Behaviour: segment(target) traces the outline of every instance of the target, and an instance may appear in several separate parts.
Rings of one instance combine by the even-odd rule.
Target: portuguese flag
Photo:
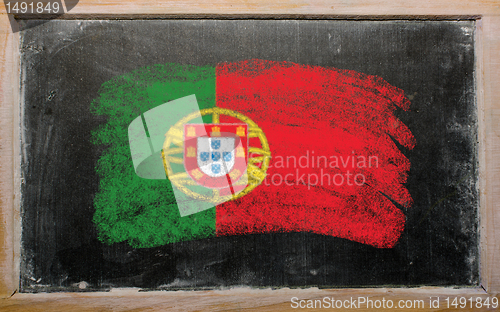
[[[396,244],[404,228],[405,216],[396,204],[406,207],[412,206],[412,198],[405,186],[410,163],[393,141],[398,142],[403,148],[411,149],[417,144],[409,129],[393,115],[396,109],[408,110],[410,105],[402,90],[390,85],[381,78],[352,71],[283,62],[251,60],[210,66],[197,66],[174,64],[157,65],[140,69],[107,82],[101,87],[99,97],[90,105],[93,113],[107,117],[107,122],[92,133],[93,143],[106,146],[96,168],[100,179],[99,190],[94,199],[94,219],[101,241],[109,243],[126,241],[134,247],[152,247],[176,242],[220,236],[264,233],[309,232],[343,238],[381,248],[391,248]],[[147,179],[139,174],[131,152],[128,128],[138,117],[153,118],[155,108],[194,94],[200,110],[217,107],[237,112],[251,119],[265,134],[271,155],[265,178],[260,185],[244,196],[186,216],[181,216],[174,194],[176,190],[167,177]],[[181,115],[171,114],[164,117],[164,122],[172,124],[181,119]],[[144,134],[152,139],[155,130],[148,126]],[[212,123],[211,116],[203,116],[203,122]],[[153,157],[154,161],[161,163],[161,157]]]

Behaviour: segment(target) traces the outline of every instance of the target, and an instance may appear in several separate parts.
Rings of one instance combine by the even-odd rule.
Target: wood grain
[[[235,0],[231,1],[223,0],[214,0],[205,2],[192,0],[175,0],[150,2],[129,0],[125,1],[115,0],[100,1],[96,0],[81,0],[74,9],[69,12],[70,15],[85,14],[105,14],[109,15],[130,14],[233,14],[250,14],[255,15],[268,14],[275,15],[286,14],[309,15],[332,15],[367,16],[388,15],[413,16],[417,15],[434,16],[439,15],[446,16],[497,15],[500,11],[499,2],[494,0],[486,1],[477,0],[469,1],[443,0],[433,1],[429,0],[416,2],[410,1],[370,0],[334,1],[316,0],[312,1],[306,0],[273,1],[259,0]],[[0,12],[5,12],[3,5]]]
[[[415,305],[419,304],[414,300],[423,300],[425,305],[425,311],[439,311],[446,310],[446,298],[464,297],[469,298],[493,298],[479,290],[469,289],[465,290],[434,288],[428,288],[402,289],[387,289],[383,288],[370,290],[363,289],[335,290],[320,290],[316,288],[302,290],[294,289],[282,289],[278,290],[241,288],[219,291],[196,291],[160,292],[142,293],[132,290],[119,290],[106,293],[48,294],[29,295],[25,294],[19,294],[7,300],[3,306],[6,311],[17,311],[21,309],[28,309],[32,311],[84,311],[91,310],[106,311],[110,310],[119,311],[222,311],[279,311],[298,310],[292,308],[291,299],[295,297],[305,300],[322,300],[326,297],[344,301],[359,300],[360,296],[374,301],[378,300],[393,301],[395,309],[375,309],[382,311],[403,311],[408,309],[395,307],[403,300],[402,304]],[[360,305],[357,301],[355,311],[375,311],[371,306]],[[429,309],[429,298],[435,299],[439,296],[439,308]],[[481,309],[485,311],[496,309]]]
[[[500,249],[498,245],[498,239],[500,232],[500,203],[499,199],[500,183],[499,177],[500,161],[500,113],[500,96],[497,91],[500,81],[500,40],[499,36],[500,26],[500,17],[487,16],[482,19],[482,60],[478,60],[482,69],[481,73],[483,97],[479,105],[483,107],[483,116],[482,125],[484,133],[480,141],[483,145],[481,149],[485,154],[480,157],[484,157],[481,175],[482,190],[481,207],[481,244],[482,248],[481,259],[481,269],[483,285],[489,292],[500,292]]]
[[[15,241],[15,230],[14,213],[17,200],[14,185],[14,143],[13,139],[14,135],[18,131],[14,125],[15,120],[14,115],[16,99],[16,94],[18,94],[18,86],[14,77],[19,76],[17,69],[17,55],[15,55],[15,47],[18,41],[18,34],[11,34],[9,22],[6,14],[0,14],[0,21],[0,104],[0,176],[2,177],[0,181],[0,201],[1,209],[0,218],[1,222],[0,231],[0,240],[1,244],[0,255],[0,295],[3,297],[12,295],[17,288],[18,280],[18,268],[15,261],[14,246],[18,245]]]
[[[303,290],[237,289],[218,291],[176,292],[156,292],[144,293],[137,290],[114,290],[108,293],[18,294],[12,295],[18,287],[19,263],[19,227],[18,204],[19,200],[18,185],[20,180],[16,169],[19,165],[19,128],[19,107],[18,33],[12,33],[4,5],[0,6],[0,207],[0,295],[4,298],[0,304],[5,311],[28,309],[33,311],[60,310],[104,310],[217,310],[274,311],[290,309],[290,299],[295,296],[302,299],[330,297],[343,298],[362,296],[400,300],[427,299],[431,296],[451,297],[456,296],[491,296],[500,293],[500,249],[498,242],[500,235],[500,122],[500,94],[496,91],[500,86],[500,1],[459,1],[455,0],[413,1],[378,1],[374,0],[334,1],[279,1],[271,3],[263,0],[247,1],[167,1],[149,2],[129,0],[81,0],[69,14],[69,18],[85,17],[154,15],[158,16],[210,14],[237,15],[241,14],[281,16],[326,15],[331,17],[402,16],[482,16],[478,24],[477,67],[479,120],[481,204],[481,278],[484,289],[467,288],[463,289],[437,288],[389,289],[385,288],[369,289],[328,290],[308,289]],[[442,305],[437,311],[446,308]]]

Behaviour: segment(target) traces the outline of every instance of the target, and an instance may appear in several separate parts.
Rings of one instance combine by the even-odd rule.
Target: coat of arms
[[[209,188],[225,189],[226,188],[234,194],[234,189],[233,184],[239,180],[246,171],[247,166],[248,148],[248,125],[243,123],[236,124],[184,124],[184,167],[191,178],[199,185]]]

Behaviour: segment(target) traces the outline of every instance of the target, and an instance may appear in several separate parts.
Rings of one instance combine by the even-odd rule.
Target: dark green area
[[[91,103],[92,114],[108,116],[108,122],[92,132],[92,143],[109,146],[100,158],[96,169],[100,179],[99,190],[94,199],[95,212],[93,220],[98,230],[100,240],[109,244],[126,241],[135,248],[145,248],[183,241],[206,238],[215,235],[215,207],[199,213],[181,218],[179,213],[170,182],[166,180],[155,180],[139,178],[135,173],[130,152],[128,137],[128,125],[141,114],[159,105],[188,95],[195,94],[201,109],[215,106],[215,68],[210,66],[202,67],[174,64],[166,64],[142,68],[108,81],[101,86],[98,98]]]

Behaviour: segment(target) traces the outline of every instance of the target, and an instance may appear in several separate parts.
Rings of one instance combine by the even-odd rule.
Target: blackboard
[[[449,285],[479,285],[477,114],[475,81],[474,22],[468,21],[214,20],[74,21],[52,21],[23,31],[21,44],[22,90],[22,185],[21,292],[103,290],[115,287],[139,287],[149,289],[197,289],[239,286],[307,287],[312,286],[327,287]],[[173,64],[200,66],[253,59],[326,67],[353,71],[382,78],[389,84],[402,90],[411,103],[409,112],[399,109],[393,113],[413,132],[416,144],[411,151],[394,142],[412,165],[405,185],[414,201],[410,208],[394,203],[404,213],[406,220],[404,230],[393,248],[379,248],[341,238],[304,232],[259,234],[216,237],[146,248],[134,248],[127,242],[109,244],[100,239],[94,221],[95,197],[99,192],[100,178],[96,170],[99,160],[109,146],[95,143],[92,137],[95,130],[110,120],[91,111],[91,103],[103,93],[102,86],[112,79],[158,65]]]

